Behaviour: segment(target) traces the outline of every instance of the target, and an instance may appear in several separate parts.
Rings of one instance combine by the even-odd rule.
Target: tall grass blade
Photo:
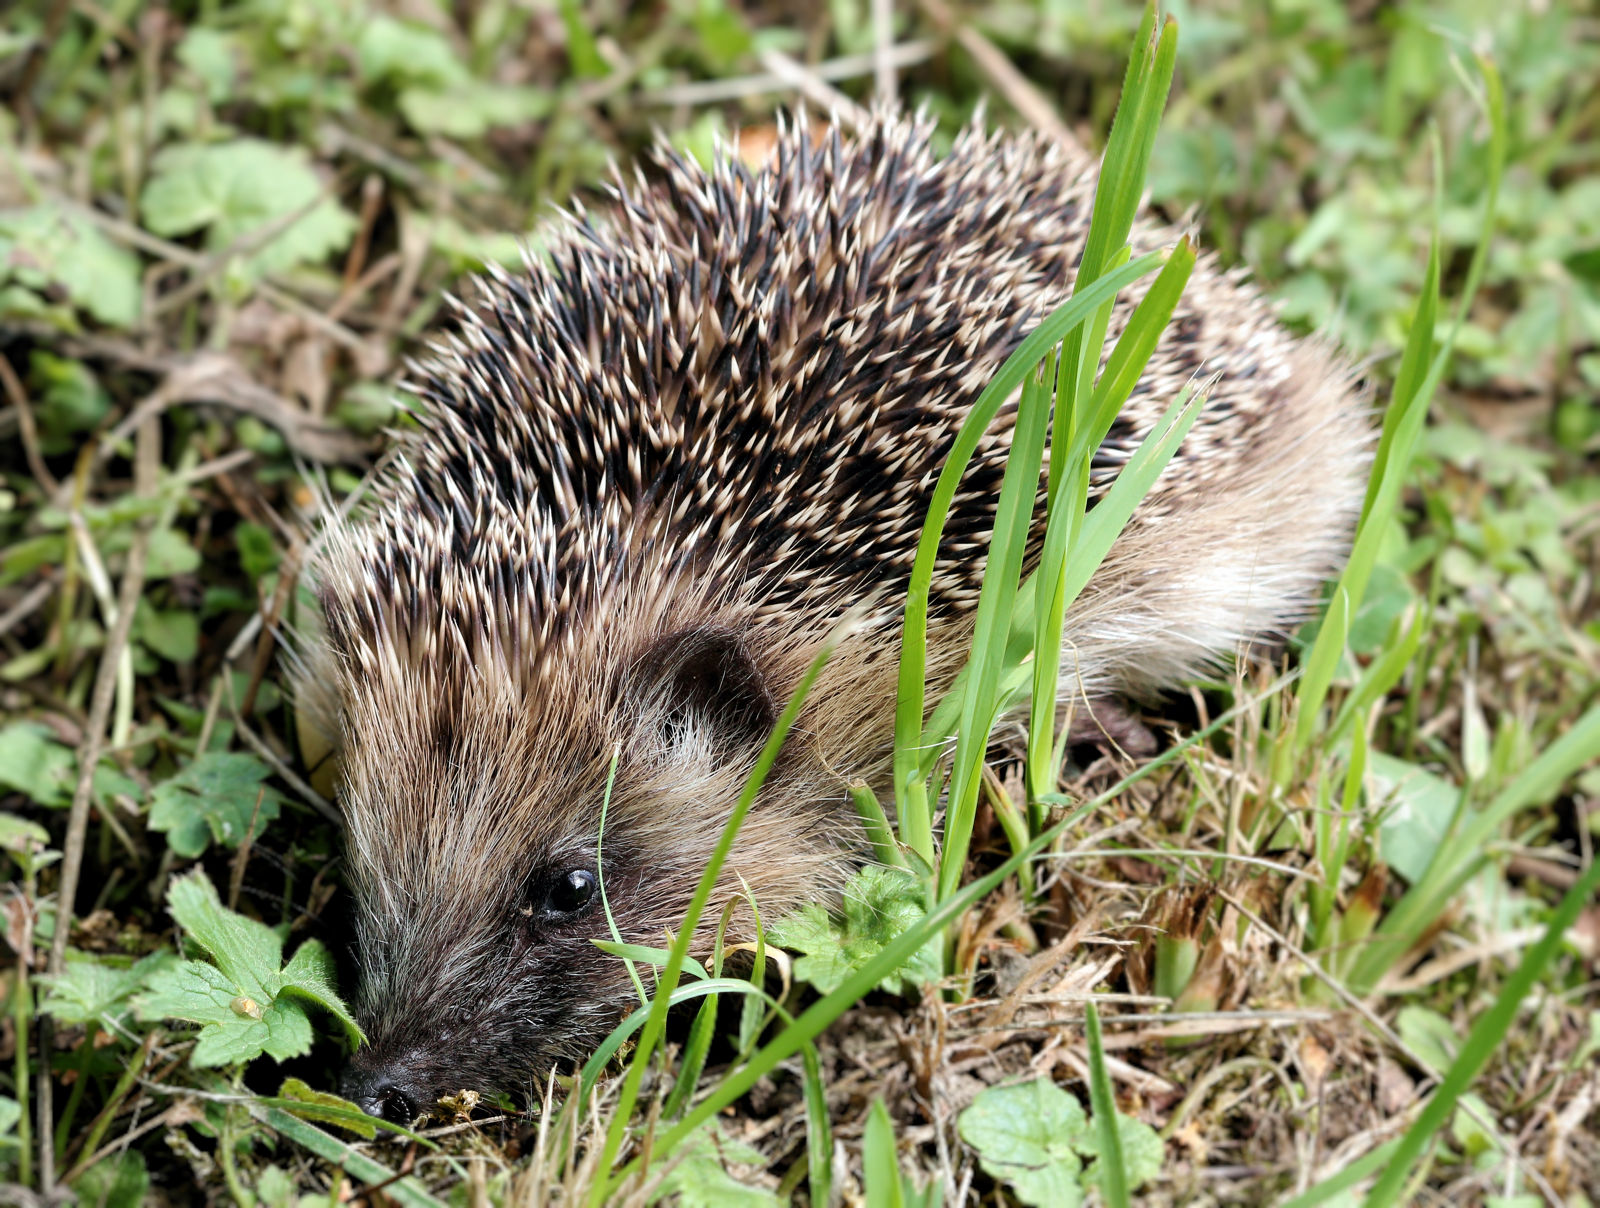
[[[867,1208],[905,1208],[893,1126],[881,1099],[874,1098],[863,1133],[863,1183]]]
[[[1594,759],[1600,748],[1600,704],[1592,707],[1482,810],[1469,816],[1463,829],[1441,849],[1421,882],[1411,887],[1385,917],[1373,937],[1353,963],[1348,981],[1353,993],[1367,994],[1391,966],[1442,912],[1458,891],[1490,858],[1489,846],[1499,828],[1523,808],[1548,800],[1569,777]]]
[[[807,1174],[811,1205],[824,1208],[832,1202],[832,1160],[833,1144],[829,1111],[818,1056],[814,1046],[808,1043],[802,1051],[803,1065],[803,1085],[806,1108],[808,1170]]]
[[[1086,1004],[1086,1032],[1088,1055],[1090,1100],[1097,1140],[1099,1180],[1100,1190],[1110,1208],[1127,1208],[1130,1202],[1128,1180],[1120,1140],[1115,1100],[1106,1066],[1100,1019],[1096,1005],[1091,1001]]]
[[[1368,1208],[1387,1208],[1396,1198],[1427,1145],[1507,1035],[1521,1006],[1586,906],[1600,889],[1600,860],[1595,860],[1559,903],[1542,938],[1530,949],[1502,987],[1493,1005],[1475,1022],[1453,1063],[1411,1127],[1407,1130],[1389,1164],[1365,1201]]]
[[[1106,493],[1086,518],[1072,559],[1067,563],[1063,599],[1075,599],[1104,560],[1118,536],[1199,415],[1204,400],[1186,387],[1152,428]],[[1031,647],[1039,575],[1035,572],[1019,589],[1012,610],[1012,630],[1006,650],[1000,702],[1011,699],[1010,689],[1020,690],[1031,681],[1032,673],[1024,664]],[[920,744],[918,767],[924,777],[930,775],[944,742],[957,728],[960,704],[970,669],[962,668],[950,692],[931,713]]]
[[[1087,423],[1074,416],[1068,427],[1072,435],[1066,447],[1068,489],[1056,492],[1050,506],[1042,555],[1034,577],[1049,594],[1049,607],[1039,615],[1033,649],[1035,657],[1027,771],[1030,795],[1035,799],[1054,788],[1055,762],[1055,722],[1064,617],[1076,595],[1066,593],[1067,562],[1079,554],[1073,546],[1080,535],[1086,504],[1092,458],[1143,373],[1187,283],[1196,259],[1192,243],[1186,238],[1179,243],[1149,291],[1136,308],[1112,352],[1100,384],[1087,404]],[[1052,468],[1062,447],[1052,445]],[[1057,398],[1058,431],[1063,401]],[[1076,396],[1069,405],[1077,412]]]
[[[1092,317],[1100,306],[1114,299],[1123,288],[1164,264],[1167,254],[1152,251],[1081,290],[1045,319],[1005,362],[973,405],[953,444],[936,484],[908,585],[896,708],[894,773],[901,841],[929,865],[934,864],[931,819],[919,744],[924,721],[927,623],[932,578],[940,541],[959,484],[983,436],[1004,402],[1063,336]]]
[[[1050,415],[1050,385],[1054,377],[1054,363],[1048,363],[1026,381],[1006,466],[976,613],[966,689],[950,779],[949,801],[938,869],[939,897],[954,893],[962,874],[976,812],[982,769],[995,709],[1014,599],[1031,530]]]
[[[1438,307],[1440,273],[1437,212],[1426,277],[1385,420],[1350,559],[1338,583],[1305,668],[1292,747],[1295,757],[1285,762],[1284,775],[1291,775],[1316,736],[1320,711],[1347,637],[1349,620],[1361,602],[1381,542],[1395,508],[1428,406],[1453,352],[1454,346],[1482,279],[1494,228],[1508,140],[1503,91],[1497,70],[1486,56],[1478,55],[1477,63],[1484,80],[1489,133],[1487,190],[1480,230],[1454,321],[1445,342],[1431,358]],[[1436,205],[1442,183],[1435,140]]]
[[[819,999],[746,1062],[733,1071],[679,1121],[656,1138],[653,1152],[664,1157],[705,1121],[747,1092],[759,1079],[813,1040],[857,1001],[950,924],[1086,816],[1229,725],[1253,705],[1242,704],[1224,712],[1206,726],[1150,760],[1099,795],[1080,805],[989,873],[963,887],[957,895],[934,906],[923,918],[887,944],[877,955],[849,975],[838,988]],[[640,1164],[636,1157],[618,1172],[616,1181],[629,1176]],[[1262,694],[1270,699],[1283,689],[1281,682]],[[748,992],[748,983],[733,983]],[[687,989],[698,989],[710,983],[699,983]]]
[[[611,1183],[603,1176],[613,1165],[635,1107],[646,1068],[665,1027],[666,1017],[699,922],[729,855],[738,832],[820,672],[835,648],[838,635],[831,636],[810,666],[780,716],[748,778],[693,895],[668,960],[661,973],[641,1036],[628,1068],[606,1138],[599,1167],[602,1177],[596,1178],[588,1198],[592,1208],[601,1203]]]

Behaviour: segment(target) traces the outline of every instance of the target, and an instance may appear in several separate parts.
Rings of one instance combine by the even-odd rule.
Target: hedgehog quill
[[[621,185],[603,222],[576,216],[550,233],[548,261],[488,279],[414,378],[421,422],[363,513],[330,529],[314,568],[325,631],[302,652],[300,706],[338,752],[360,980],[355,1009],[370,1039],[348,1070],[344,1090],[370,1111],[406,1121],[456,1089],[524,1091],[559,1062],[582,1057],[616,1021],[632,990],[622,964],[589,943],[607,932],[597,893],[600,807],[614,752],[618,761],[603,843],[605,892],[624,939],[655,944],[678,920],[780,707],[842,616],[870,599],[873,623],[857,626],[828,663],[740,835],[724,878],[733,894],[742,875],[769,918],[840,886],[863,845],[846,789],[855,778],[887,787],[905,586],[932,489],[965,412],[1007,355],[1069,292],[1094,200],[1095,163],[1037,138],[967,131],[943,159],[931,152],[927,121],[881,116],[855,138],[785,130],[766,169],[753,172],[724,152],[712,171],[664,152],[659,182]],[[1348,371],[1321,346],[1289,337],[1252,288],[1203,257],[1144,377],[1095,458],[1097,495],[1182,386],[1213,377],[1206,409],[1067,618],[1061,684],[1103,703],[1149,698],[1251,640],[1272,637],[1303,616],[1344,552],[1361,501],[1369,445],[1364,406]],[[1010,436],[1004,409],[964,475],[936,565],[928,639],[928,700],[937,701],[964,660]],[[1134,255],[1175,243],[1177,231],[1144,221],[1132,233]],[[1028,567],[1043,538],[1043,479]],[[1132,302],[1119,302],[1110,336],[1125,325]]]

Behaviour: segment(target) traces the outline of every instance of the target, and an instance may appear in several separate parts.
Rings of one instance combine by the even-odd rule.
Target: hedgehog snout
[[[385,1059],[370,1048],[364,1048],[353,1057],[341,1076],[340,1092],[343,1097],[357,1104],[367,1113],[408,1127],[421,1112],[433,1106],[437,1095],[428,1085],[412,1053],[397,1058]]]

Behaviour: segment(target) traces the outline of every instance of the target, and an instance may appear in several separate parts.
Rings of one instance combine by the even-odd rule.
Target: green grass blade
[[[732,1072],[681,1120],[655,1139],[655,1153],[666,1154],[709,1118],[746,1093],[755,1082],[814,1039],[857,1001],[955,920],[1089,814],[1232,723],[1251,706],[1240,705],[1221,714],[1208,725],[1152,759],[1096,797],[1079,806],[985,876],[965,885],[957,895],[936,905],[914,925],[888,943],[874,958],[849,975],[838,988],[819,999],[741,1066]],[[636,1157],[616,1175],[619,1180],[637,1168],[639,1161]],[[1282,681],[1262,694],[1267,699],[1282,691]]]
[[[1087,519],[1068,569],[1064,600],[1074,600],[1101,564],[1132,513],[1178,447],[1205,403],[1186,388],[1156,423]],[[1019,588],[1012,608],[1013,628],[1006,648],[999,700],[1005,701],[1030,682],[1033,674],[1024,662],[1032,648],[1032,631],[1039,576],[1036,572]],[[964,667],[956,676],[951,690],[932,712],[919,744],[919,770],[924,777],[930,774],[946,739],[956,731],[962,697],[970,669]]]
[[[905,868],[910,866],[895,840],[894,833],[883,808],[869,785],[860,782],[850,785],[849,792],[877,861],[886,865]]]
[[[1369,1208],[1387,1208],[1397,1196],[1432,1137],[1449,1117],[1459,1100],[1498,1048],[1513,1024],[1520,1007],[1590,900],[1600,889],[1600,861],[1591,861],[1590,866],[1564,897],[1552,917],[1542,938],[1530,949],[1502,987],[1493,1005],[1476,1020],[1455,1060],[1411,1127],[1407,1130],[1388,1165],[1365,1201]]]
[[[1162,265],[1166,253],[1155,252],[1142,256],[1080,291],[1043,321],[1010,356],[978,398],[959,431],[937,481],[919,544],[908,588],[897,696],[894,767],[895,787],[902,841],[930,865],[934,862],[931,819],[919,769],[923,756],[918,744],[924,724],[927,620],[932,578],[940,541],[959,482],[991,421],[1024,378],[1067,333],[1090,319],[1099,307],[1113,299],[1123,288]]]
[[[702,1074],[713,1036],[717,1019],[719,998],[715,995],[708,995],[698,1011],[676,1073],[672,1089],[662,1110],[663,1118],[671,1119],[681,1114],[691,1098]]]
[[[610,906],[604,877],[603,844],[609,805],[612,796],[620,753],[620,745],[613,752],[604,793],[596,842],[596,867],[603,911],[613,942],[619,944],[624,942]],[[625,958],[625,965],[641,1005],[648,1000],[648,996],[633,960]]]
[[[367,1185],[382,1185],[384,1194],[405,1208],[444,1208],[443,1202],[435,1198],[413,1177],[396,1173],[351,1145],[281,1108],[251,1102],[247,1104],[251,1116],[287,1140],[307,1150]]]
[[[636,1105],[646,1067],[665,1026],[666,1017],[696,929],[733,846],[734,840],[804,703],[806,697],[837,643],[838,636],[831,637],[811,664],[777,722],[745,784],[694,893],[658,983],[640,1039],[629,1065],[607,1135],[599,1167],[602,1175],[595,1180],[588,1200],[593,1208],[602,1202],[610,1184],[603,1174],[612,1167]]]
[[[1569,777],[1594,759],[1600,748],[1600,704],[1592,707],[1482,810],[1470,816],[1461,832],[1441,850],[1421,882],[1410,888],[1386,915],[1373,937],[1352,964],[1348,985],[1357,994],[1368,993],[1392,964],[1439,915],[1469,878],[1489,859],[1488,848],[1498,829],[1523,808],[1548,800]]]
[[[1451,331],[1430,362],[1437,312],[1440,275],[1437,214],[1435,220],[1427,274],[1385,420],[1350,560],[1336,587],[1334,598],[1306,663],[1292,748],[1296,757],[1285,762],[1284,772],[1289,776],[1316,734],[1319,714],[1347,636],[1348,618],[1363,598],[1377,552],[1397,502],[1428,406],[1445,370],[1484,273],[1496,217],[1508,141],[1503,90],[1497,71],[1488,57],[1478,55],[1477,63],[1484,80],[1489,134],[1487,190],[1479,234]]]
[[[1401,1139],[1397,1138],[1377,1147],[1334,1175],[1321,1181],[1301,1195],[1284,1203],[1280,1208],[1314,1208],[1336,1198],[1344,1192],[1385,1167],[1400,1144]]]
[[[826,1087],[822,1077],[819,1059],[814,1046],[809,1044],[802,1050],[803,1068],[803,1086],[806,1108],[808,1170],[807,1175],[812,1205],[825,1206],[831,1203],[833,1144],[829,1111],[826,1098]]]
[[[1106,1066],[1099,1015],[1095,1004],[1091,1001],[1086,1004],[1086,1031],[1088,1054],[1090,1099],[1097,1139],[1099,1180],[1100,1190],[1110,1208],[1129,1208],[1129,1190],[1118,1125],[1115,1100]]]
[[[1027,770],[1030,795],[1035,798],[1053,788],[1055,761],[1055,719],[1064,617],[1073,599],[1065,591],[1066,565],[1084,517],[1091,459],[1143,373],[1192,273],[1196,258],[1193,245],[1185,238],[1177,247],[1132,316],[1112,352],[1100,385],[1088,403],[1088,422],[1069,424],[1073,434],[1066,455],[1071,490],[1056,493],[1050,504],[1043,550],[1035,578],[1049,590],[1049,607],[1040,613],[1033,648],[1035,656]],[[1060,449],[1052,445],[1052,468]],[[1063,405],[1058,398],[1058,416]]]
[[[1106,493],[1086,518],[1075,555],[1067,567],[1065,589],[1067,601],[1075,599],[1101,564],[1134,511],[1172,457],[1204,407],[1205,397],[1186,386],[1141,443]]]
[[[1010,630],[1011,608],[1020,579],[1022,564],[1031,530],[1050,415],[1050,385],[1054,378],[1054,364],[1047,364],[1026,381],[1007,460],[976,614],[967,682],[950,779],[949,802],[938,869],[938,895],[945,898],[955,891],[963,870],[976,813],[981,775]]]
[[[874,1099],[869,1110],[862,1141],[864,1197],[867,1208],[905,1208],[893,1126],[881,1099]]]

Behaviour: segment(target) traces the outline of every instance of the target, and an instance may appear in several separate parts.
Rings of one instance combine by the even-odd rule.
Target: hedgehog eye
[[[587,869],[578,868],[570,870],[553,878],[546,901],[546,909],[550,914],[567,915],[576,914],[590,904],[596,893],[597,881],[595,874]]]

